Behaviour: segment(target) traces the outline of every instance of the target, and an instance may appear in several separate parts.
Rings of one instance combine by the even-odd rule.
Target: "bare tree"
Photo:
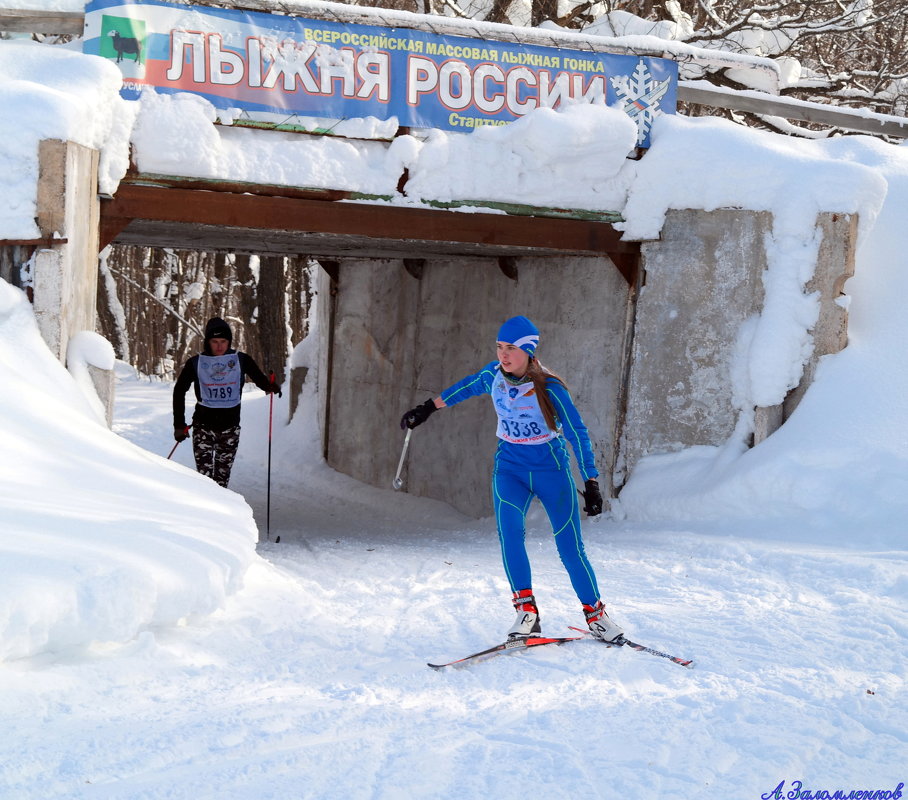
[[[305,259],[286,257],[260,258],[254,256],[164,249],[113,246],[102,260],[98,294],[99,330],[113,345],[117,356],[145,374],[171,380],[187,358],[201,348],[203,327],[209,318],[219,315],[232,325],[235,346],[250,353],[261,366],[273,369],[281,382],[289,351],[307,335],[308,310],[312,299]]]
[[[684,40],[703,47],[713,47],[777,59],[784,64],[781,94],[808,99],[824,99],[835,104],[857,106],[883,113],[900,113],[904,110],[908,75],[908,6],[901,0],[858,0],[846,3],[839,0],[811,0],[804,2],[743,3],[702,0],[682,0],[678,4],[662,3],[662,8],[677,5],[682,11],[671,18],[684,32]],[[724,73],[707,77],[715,82],[741,86],[741,78]]]

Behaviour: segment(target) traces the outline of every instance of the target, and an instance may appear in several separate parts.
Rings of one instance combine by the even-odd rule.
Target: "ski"
[[[631,648],[640,652],[645,652],[655,656],[662,657],[682,666],[689,668],[693,668],[693,661],[688,659],[684,659],[628,640],[626,637],[622,636],[611,642],[605,642],[592,635],[589,631],[571,626],[568,629],[576,631],[586,636],[609,646],[626,646]]]
[[[537,636],[524,639],[509,640],[489,648],[449,662],[438,664],[428,663],[428,666],[434,669],[438,669],[461,664],[485,657],[523,650],[535,647],[553,644],[560,644],[581,639],[582,637],[573,636],[567,637],[542,637]]]

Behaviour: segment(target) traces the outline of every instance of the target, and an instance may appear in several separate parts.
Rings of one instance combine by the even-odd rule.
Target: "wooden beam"
[[[64,237],[60,238],[50,237],[45,238],[31,239],[0,239],[0,247],[11,246],[31,246],[37,248],[50,248],[68,243],[68,239]]]
[[[5,8],[0,10],[0,30],[10,32],[50,34],[69,34],[82,35],[84,26],[84,12],[46,11],[30,9],[13,9]]]
[[[120,185],[129,184],[164,188],[195,189],[240,194],[255,194],[276,197],[286,197],[333,201],[352,199],[356,199],[356,195],[353,191],[302,187],[286,185],[255,183],[254,182],[164,175],[149,173],[128,172]]]
[[[318,200],[348,200],[364,202],[393,202],[393,194],[371,194],[354,191],[276,184],[267,184],[244,181],[180,176],[129,171],[120,183],[167,188],[196,189],[243,194],[255,194],[276,197],[291,197]],[[611,223],[623,221],[620,212],[572,208],[561,208],[475,198],[467,200],[421,200],[421,205],[434,209],[488,212],[502,212],[511,216],[555,217],[573,219],[582,219]],[[405,194],[405,181],[403,176],[398,188],[401,194]]]
[[[630,253],[615,253],[610,256],[617,269],[621,272],[627,282],[631,286],[635,286],[640,266],[640,253],[639,251]]]
[[[102,250],[109,245],[113,243],[116,238],[129,224],[132,220],[128,218],[114,216],[109,214],[102,214],[99,226],[99,250]],[[102,203],[102,209],[105,204]]]
[[[276,197],[128,184],[121,184],[113,198],[102,202],[102,219],[154,220],[167,222],[345,236],[352,235],[383,240],[474,243],[496,247],[555,249],[574,254],[605,255],[638,252],[638,243],[621,241],[621,234],[609,224],[590,220],[530,217],[423,209],[380,203],[335,202],[302,198]]]

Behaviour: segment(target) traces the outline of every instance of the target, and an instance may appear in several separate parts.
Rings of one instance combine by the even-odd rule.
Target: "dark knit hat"
[[[204,338],[206,348],[210,339],[215,338],[221,338],[226,339],[228,343],[232,343],[232,332],[228,324],[221,318],[216,317],[211,319],[206,323]]]

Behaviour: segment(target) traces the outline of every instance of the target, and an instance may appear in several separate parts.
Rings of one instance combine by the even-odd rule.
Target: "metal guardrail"
[[[731,91],[709,86],[703,82],[688,82],[680,81],[677,94],[678,99],[683,102],[757,114],[826,125],[845,130],[902,138],[908,138],[908,118],[877,114],[865,111],[770,95],[754,91]]]

